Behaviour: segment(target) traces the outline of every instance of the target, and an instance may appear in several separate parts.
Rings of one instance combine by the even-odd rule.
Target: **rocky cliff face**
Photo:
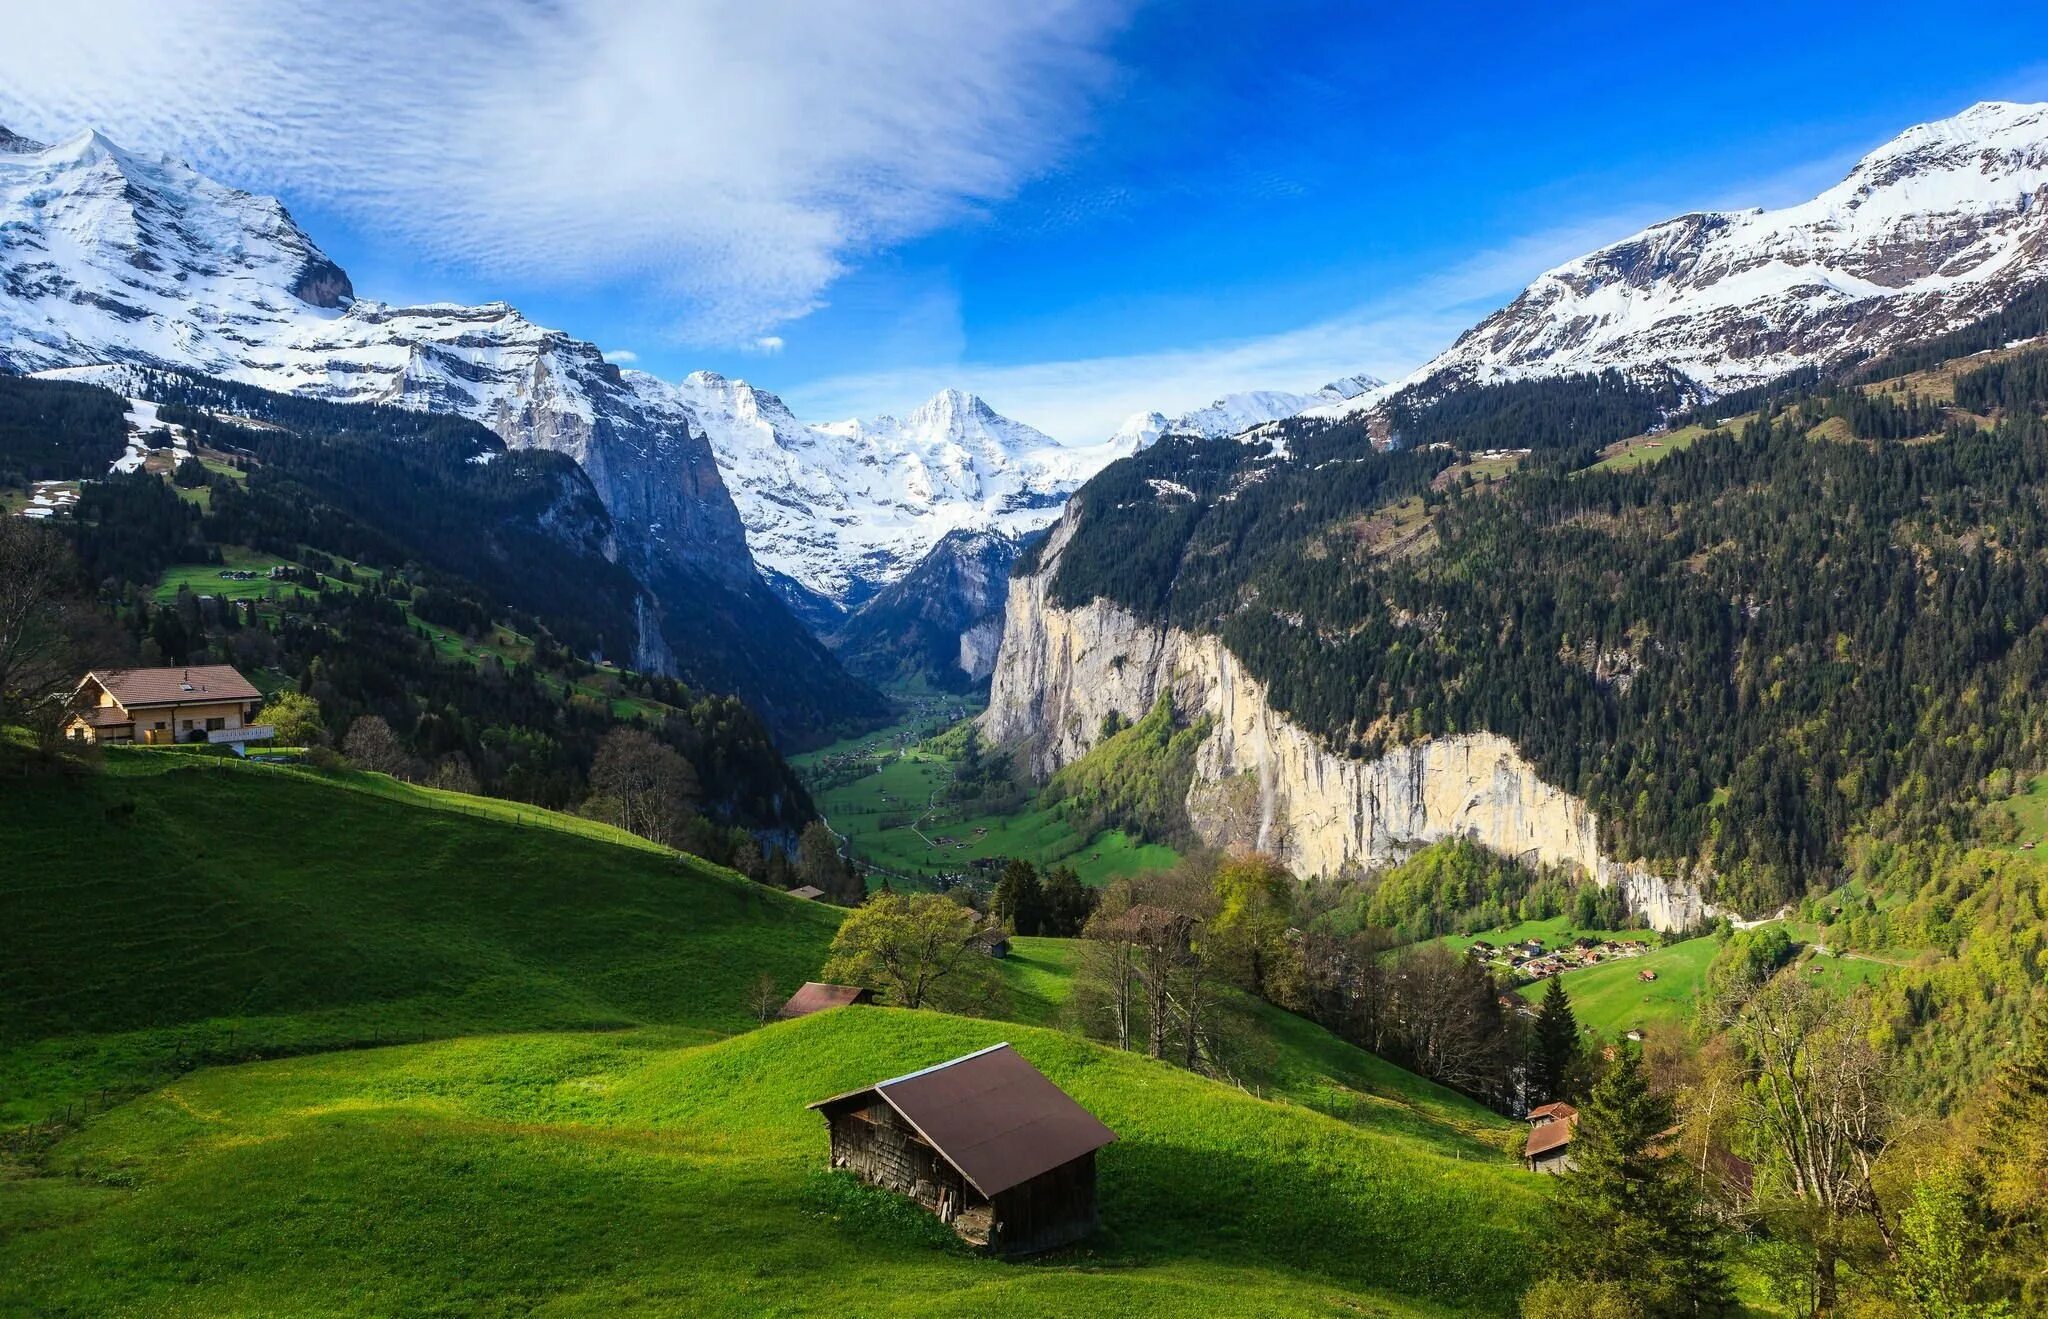
[[[1312,875],[1385,865],[1429,843],[1461,837],[1532,863],[1576,866],[1605,886],[1621,886],[1632,907],[1660,930],[1684,928],[1715,912],[1696,886],[1602,854],[1595,815],[1583,802],[1543,780],[1507,739],[1485,733],[1450,737],[1407,746],[1371,762],[1338,755],[1270,706],[1264,689],[1216,638],[1153,624],[1103,600],[1071,611],[1050,604],[1049,587],[1073,521],[1071,512],[1054,530],[1036,572],[1010,582],[1004,633],[981,730],[993,741],[1017,748],[1034,774],[1044,776],[1086,752],[1111,711],[1135,719],[1167,690],[1182,718],[1211,717],[1213,730],[1201,748],[1187,808],[1196,832],[1214,846],[1255,846],[1281,856],[1298,874]]]

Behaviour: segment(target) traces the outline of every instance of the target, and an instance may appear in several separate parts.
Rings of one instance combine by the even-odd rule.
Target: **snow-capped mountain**
[[[911,570],[942,540],[954,532],[987,532],[1013,540],[1052,522],[1068,494],[1113,460],[1135,450],[1125,442],[1067,447],[1029,426],[1002,416],[972,394],[946,389],[904,418],[889,416],[816,424],[801,423],[777,395],[713,373],[698,371],[674,387],[710,440],[726,485],[737,502],[755,560],[784,583],[798,603],[848,610]]]
[[[1276,391],[1250,391],[1224,395],[1206,406],[1170,418],[1159,411],[1135,413],[1118,428],[1112,441],[1136,450],[1167,434],[1220,438],[1237,434],[1259,425],[1295,416],[1310,410],[1347,404],[1384,388],[1384,382],[1363,374],[1341,378],[1310,394]]]
[[[1506,307],[1477,325],[1405,383],[1501,380],[1602,369],[1678,372],[1709,395],[1767,380],[1807,364],[1827,365],[1940,332],[2003,305],[2018,287],[2048,276],[2048,105],[1988,102],[1947,119],[1914,127],[1863,157],[1843,181],[1808,202],[1778,210],[1698,213],[1678,217],[1543,274]]]
[[[747,695],[770,720],[805,701],[801,692],[769,690],[759,654],[809,655],[826,679],[844,677],[766,589],[749,556],[743,526],[685,392],[648,374],[619,370],[594,345],[533,323],[508,304],[395,306],[358,298],[348,278],[275,200],[227,187],[170,158],[143,158],[90,131],[49,146],[0,130],[0,368],[25,371],[103,363],[133,364],[207,374],[282,392],[459,414],[485,424],[514,448],[544,448],[570,455],[585,470],[617,529],[617,554],[649,591],[634,663],[658,671],[682,671]],[[686,649],[728,656],[711,671],[676,659]],[[756,635],[705,636],[705,618],[722,619]]]

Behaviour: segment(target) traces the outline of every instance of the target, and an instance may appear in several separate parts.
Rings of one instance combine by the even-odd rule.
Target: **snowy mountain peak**
[[[1158,411],[1140,412],[1128,417],[1111,437],[1111,443],[1127,445],[1132,452],[1168,434],[1206,438],[1222,438],[1307,412],[1344,404],[1384,388],[1384,383],[1371,375],[1359,374],[1340,378],[1311,393],[1264,390],[1231,393],[1213,400],[1209,405],[1171,418]]]
[[[1917,125],[1866,154],[1842,181],[1809,201],[1781,209],[1692,213],[1674,218],[1542,274],[1505,308],[1479,324],[1408,381],[1484,381],[1605,369],[1678,371],[1708,395],[1767,380],[1804,365],[1835,362],[1939,332],[2003,305],[2020,285],[2048,276],[2048,208],[2039,203],[2048,181],[2048,105],[1985,101],[1947,119]]]
[[[0,155],[32,154],[47,150],[47,145],[15,133],[8,129],[4,125],[0,125]]]

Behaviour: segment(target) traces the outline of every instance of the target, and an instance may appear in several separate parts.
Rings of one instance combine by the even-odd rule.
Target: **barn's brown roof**
[[[1544,1123],[1531,1130],[1525,1150],[1525,1157],[1534,1158],[1570,1143],[1575,1133],[1577,1115],[1574,1113],[1559,1120]]]
[[[92,670],[87,677],[100,685],[124,708],[212,701],[259,701],[263,695],[234,668],[227,665],[197,665],[178,667]]]
[[[805,885],[788,891],[790,896],[806,900],[815,900],[824,896],[824,890],[815,886]]]
[[[1527,1119],[1532,1122],[1539,1122],[1576,1117],[1578,1110],[1567,1102],[1557,1101],[1532,1108],[1527,1115]]]
[[[992,1197],[1115,1141],[1116,1135],[1016,1053],[1006,1042],[941,1064],[811,1104],[815,1110],[874,1095],[884,1100],[984,1196]]]
[[[778,1014],[781,1019],[790,1019],[829,1009],[868,1001],[872,996],[871,991],[865,987],[816,982],[807,982],[788,1000]]]

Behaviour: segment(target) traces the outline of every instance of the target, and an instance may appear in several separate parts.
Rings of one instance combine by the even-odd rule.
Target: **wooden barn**
[[[864,987],[841,985],[822,982],[807,982],[783,1005],[778,1014],[779,1019],[787,1020],[838,1007],[869,1003],[873,998],[872,991]]]
[[[1117,1139],[1113,1133],[1004,1043],[941,1064],[811,1104],[829,1123],[831,1167],[853,1172],[870,1183],[909,1196],[947,1222],[965,1240],[998,1255],[1027,1254],[1056,1248],[1086,1237],[1097,1225],[1095,1151]]]

